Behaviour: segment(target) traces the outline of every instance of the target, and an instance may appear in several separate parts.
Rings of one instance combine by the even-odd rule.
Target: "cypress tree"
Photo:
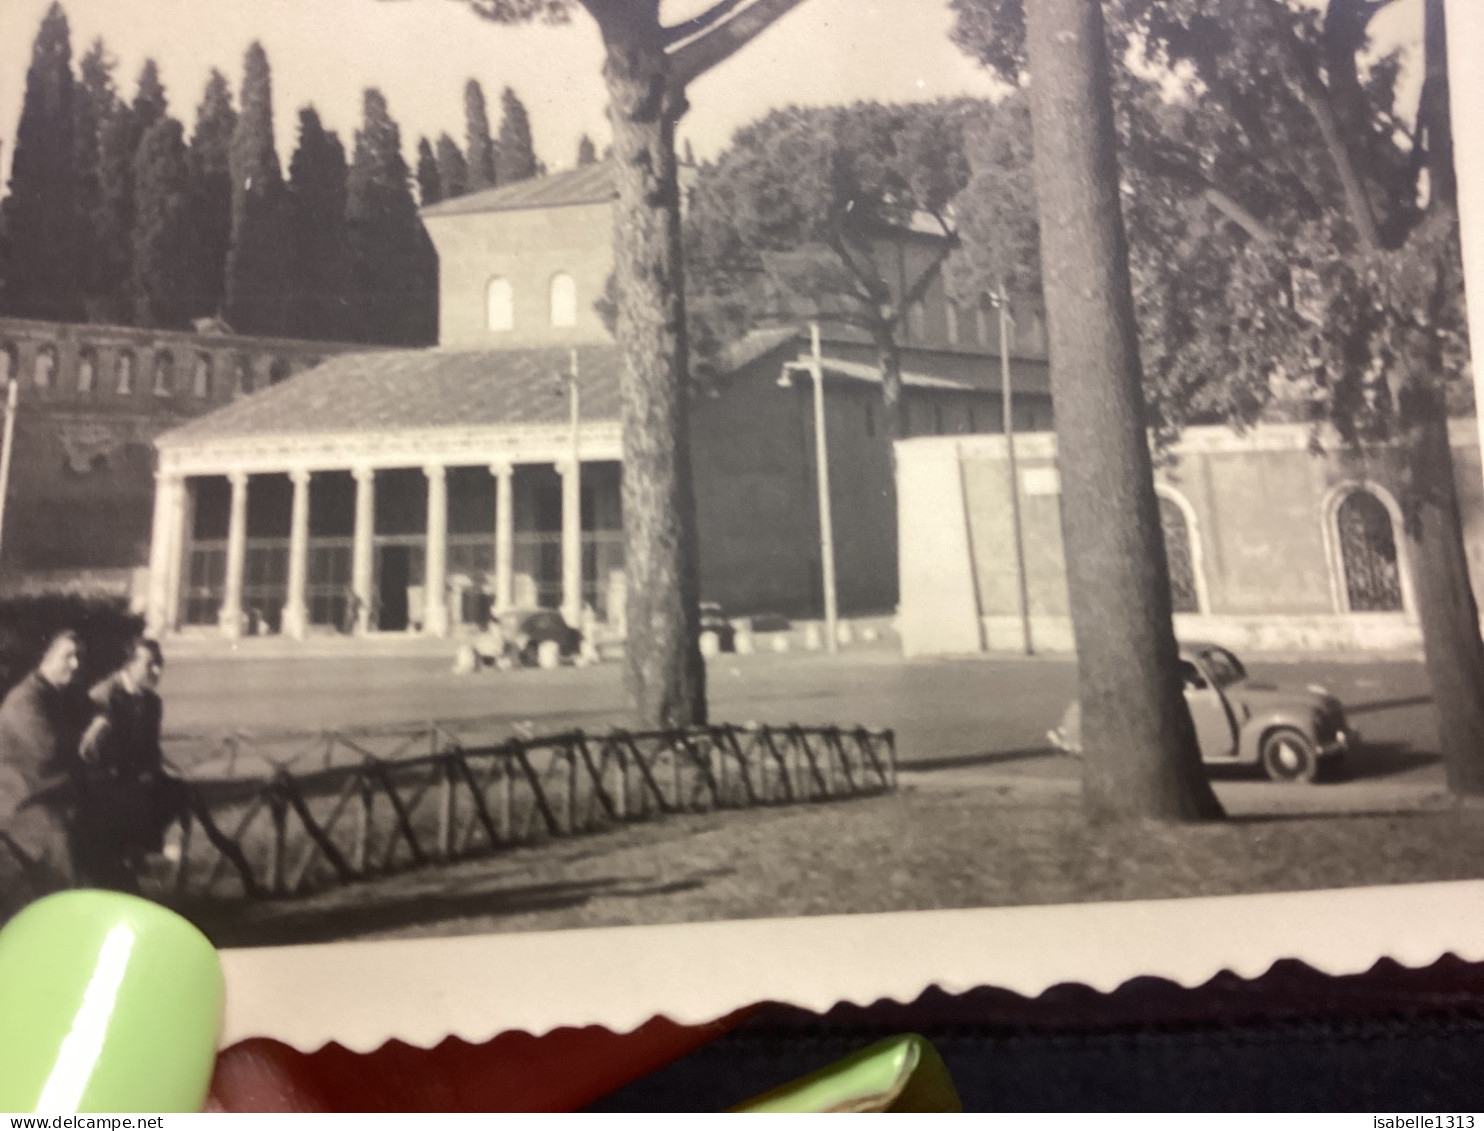
[[[78,199],[78,229],[81,247],[79,272],[84,295],[85,316],[91,321],[102,321],[106,315],[105,297],[108,291],[106,263],[110,257],[104,252],[102,232],[107,222],[102,214],[104,193],[103,137],[105,128],[121,106],[114,80],[115,60],[109,56],[102,38],[93,41],[80,63],[74,98],[74,141]],[[116,253],[112,257],[116,262],[121,256]]]
[[[83,316],[83,290],[79,273],[79,206],[75,148],[74,87],[68,19],[59,3],[53,3],[46,13],[33,46],[21,116],[16,135],[9,193],[1,213],[9,243],[4,306],[12,314],[45,319],[76,320]]]
[[[147,59],[143,65],[137,81],[136,92],[132,105],[135,149],[141,144],[144,136],[153,126],[164,119],[168,112],[168,100],[160,77],[157,63],[152,59]]]
[[[441,182],[440,172],[433,149],[427,139],[424,137],[419,139],[418,152],[417,178],[419,189],[419,204],[424,207],[437,203],[443,199],[445,195]]]
[[[497,182],[497,170],[495,144],[491,136],[483,90],[477,80],[470,78],[465,89],[466,147],[468,174],[468,191],[475,192],[493,187]]]
[[[284,333],[287,311],[288,255],[284,191],[281,168],[274,144],[271,75],[268,59],[262,45],[255,41],[246,52],[244,78],[240,93],[240,113],[232,138],[229,163],[232,182],[232,224],[225,285],[226,319],[237,332],[256,334]]]
[[[190,178],[182,125],[168,115],[149,127],[141,141],[134,162],[135,214],[132,244],[133,257],[131,293],[135,323],[142,327],[183,328],[188,316],[191,233],[190,222]]]
[[[289,330],[294,336],[334,340],[349,336],[348,305],[350,266],[347,220],[347,168],[344,147],[335,132],[325,130],[315,109],[309,106],[300,110],[298,142],[290,163],[289,198],[291,306]]]
[[[364,340],[399,345],[426,344],[430,339],[430,310],[435,310],[436,290],[430,290],[426,242],[410,187],[410,173],[401,152],[400,132],[379,89],[365,91],[363,127],[357,132],[354,159],[349,173],[347,210],[351,251],[353,300],[357,309],[359,333]]]
[[[595,145],[590,136],[584,133],[579,140],[576,163],[578,167],[588,166],[596,163],[598,159]]]
[[[116,100],[100,126],[99,152],[100,174],[99,198],[93,224],[94,244],[89,270],[92,292],[90,318],[100,322],[127,322],[132,314],[128,299],[132,257],[134,128],[132,108],[121,100]]]
[[[222,315],[226,269],[232,226],[232,180],[230,166],[231,143],[238,119],[227,80],[218,70],[212,70],[199,105],[188,153],[190,181],[190,245],[188,317],[192,319]]]
[[[449,134],[443,132],[438,139],[436,149],[440,183],[445,199],[452,199],[465,194],[468,190],[468,168],[464,157],[457,144]]]
[[[496,153],[497,179],[501,185],[532,178],[537,175],[539,166],[534,150],[529,115],[524,105],[511,87],[506,87],[502,93],[502,120]]]

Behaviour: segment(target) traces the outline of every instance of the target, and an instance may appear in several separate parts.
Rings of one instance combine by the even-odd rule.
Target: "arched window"
[[[1347,601],[1350,612],[1398,612],[1404,609],[1402,586],[1394,528],[1390,511],[1378,497],[1368,490],[1358,489],[1347,494],[1335,512],[1336,533]]]
[[[510,282],[503,278],[494,278],[487,284],[486,305],[487,327],[490,331],[501,332],[513,330],[513,294]]]
[[[1170,496],[1159,494],[1159,506],[1170,580],[1172,611],[1178,613],[1201,613],[1202,606],[1190,526],[1183,508]]]
[[[955,346],[960,344],[960,334],[959,311],[957,304],[950,300],[946,304],[945,308],[946,316],[946,330],[948,343]]]
[[[120,352],[116,360],[116,390],[119,396],[130,396],[134,393],[136,360],[132,351],[125,350]]]
[[[570,274],[560,273],[551,278],[550,289],[550,318],[552,327],[571,327],[576,324],[577,314],[577,304],[575,280]]]
[[[33,366],[33,382],[38,389],[46,389],[51,387],[56,366],[57,357],[55,349],[51,344],[41,348],[36,355]]]
[[[77,392],[82,395],[90,395],[94,392],[97,381],[97,356],[94,350],[86,347],[79,355],[77,375]]]
[[[153,387],[152,391],[155,396],[166,397],[173,395],[174,391],[174,357],[169,351],[161,351],[156,354],[154,365]]]
[[[203,352],[196,355],[193,368],[192,385],[192,395],[198,398],[208,398],[211,394],[213,368],[212,357],[208,354]]]

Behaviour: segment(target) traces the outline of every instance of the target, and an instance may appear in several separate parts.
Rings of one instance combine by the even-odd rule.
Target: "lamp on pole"
[[[810,322],[810,356],[807,362],[786,363],[778,383],[783,388],[792,388],[794,373],[806,371],[812,377],[820,546],[824,603],[826,647],[830,653],[838,652],[838,621],[837,592],[825,408],[821,341],[818,322]]]
[[[1029,607],[1028,585],[1013,417],[1013,396],[1009,347],[1009,338],[1012,321],[1006,287],[1002,279],[993,300],[999,314],[999,345],[1001,376],[1002,427],[1006,445],[1009,502],[1012,526],[1012,536],[1016,566],[1017,592],[1024,653],[1029,656],[1035,654]]]

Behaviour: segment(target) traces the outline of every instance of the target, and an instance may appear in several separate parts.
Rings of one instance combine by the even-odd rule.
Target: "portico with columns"
[[[152,632],[304,638],[312,634],[418,633],[440,637],[483,628],[504,610],[559,607],[568,623],[621,620],[623,599],[619,431],[612,350],[596,349],[582,367],[587,418],[571,418],[567,351],[529,351],[499,355],[424,351],[343,357],[263,395],[160,436],[151,551],[148,620]]]

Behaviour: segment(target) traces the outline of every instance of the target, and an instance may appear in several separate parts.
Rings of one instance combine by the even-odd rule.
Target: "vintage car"
[[[486,636],[489,643],[485,649],[476,648],[487,662],[493,662],[502,654],[519,666],[536,666],[541,644],[549,641],[557,643],[560,657],[565,661],[577,654],[582,646],[583,633],[567,624],[560,611],[553,609],[513,609],[502,613],[492,624]]]
[[[1347,722],[1342,704],[1322,687],[1294,688],[1250,680],[1238,657],[1224,647],[1209,643],[1182,643],[1180,658],[1186,700],[1195,726],[1204,764],[1259,767],[1275,782],[1313,782],[1323,765],[1335,763],[1345,751],[1359,746],[1360,736]],[[1080,703],[1072,702],[1059,725],[1047,733],[1051,742],[1062,751],[1080,755],[1082,748]]]

